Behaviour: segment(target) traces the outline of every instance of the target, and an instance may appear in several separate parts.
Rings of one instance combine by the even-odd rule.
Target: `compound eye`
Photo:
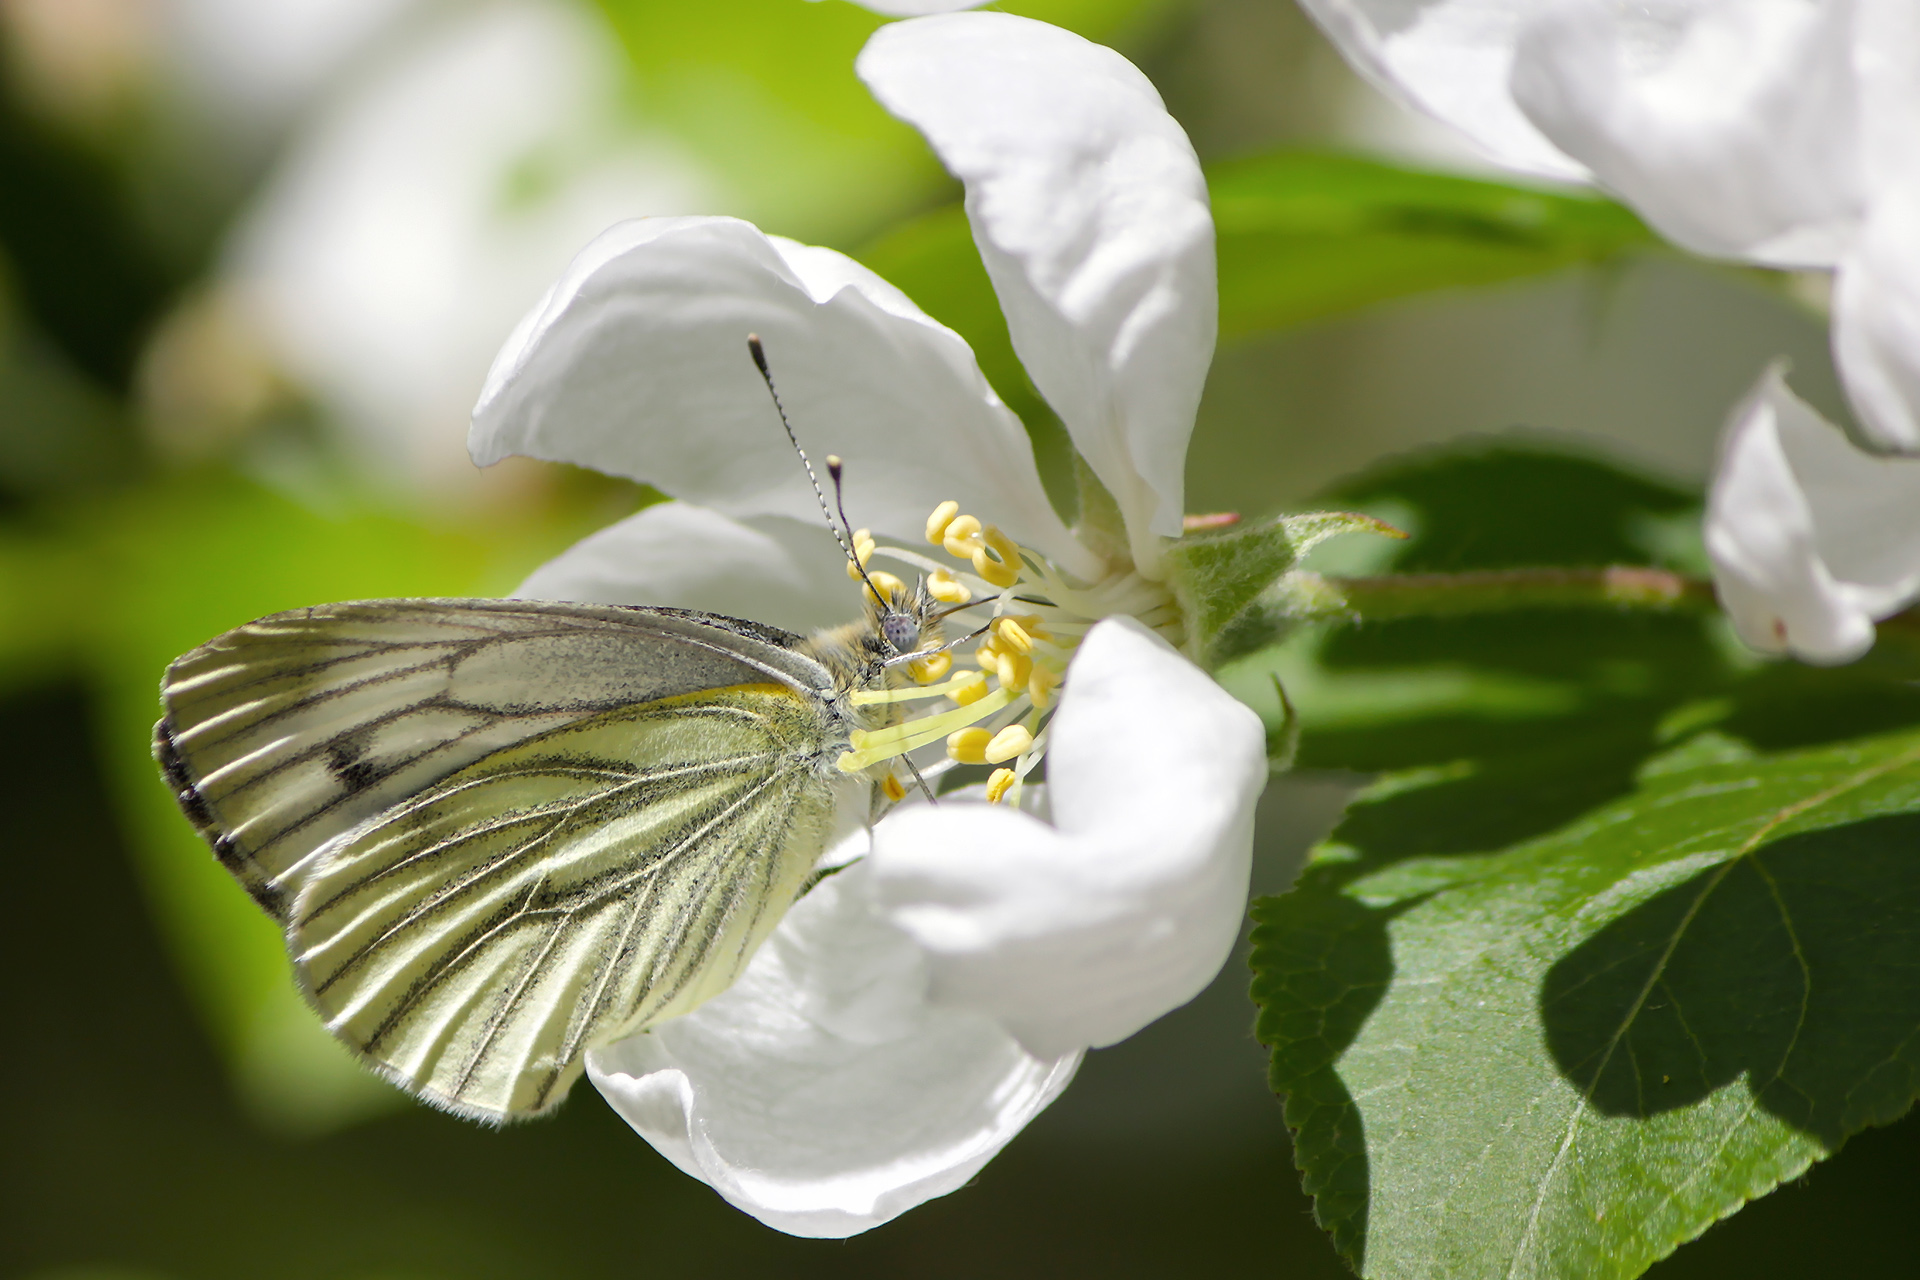
[[[881,630],[884,637],[897,653],[910,653],[919,645],[920,629],[918,622],[907,614],[889,613],[881,620]]]

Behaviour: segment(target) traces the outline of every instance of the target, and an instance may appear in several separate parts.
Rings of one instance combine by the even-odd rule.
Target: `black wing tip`
[[[219,864],[236,879],[260,908],[275,919],[284,921],[288,914],[288,905],[281,890],[258,874],[247,855],[221,827],[178,747],[173,719],[169,713],[155,724],[152,752],[164,780],[183,814],[210,848]]]
[[[165,715],[157,722],[154,729],[152,753],[165,781],[184,814],[204,838],[213,843],[221,835],[217,822],[177,744],[176,729],[171,715]]]

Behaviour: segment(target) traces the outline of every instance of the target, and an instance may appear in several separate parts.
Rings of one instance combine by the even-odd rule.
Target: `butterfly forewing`
[[[167,715],[156,728],[155,751],[185,811],[260,904],[281,921],[321,845],[491,753],[562,726],[621,707],[700,690],[772,679],[802,693],[831,683],[823,668],[793,650],[798,638],[756,624],[679,611],[505,600],[387,600],[331,605],[273,615],[228,633],[177,660],[162,686]]]
[[[302,981],[334,1032],[432,1102],[489,1119],[538,1112],[557,1100],[580,1071],[584,1050],[683,1011],[726,986],[797,893],[831,833],[835,795],[817,767],[821,738],[818,706],[781,685],[726,689],[608,712],[495,752],[321,849],[294,905],[288,933]]]

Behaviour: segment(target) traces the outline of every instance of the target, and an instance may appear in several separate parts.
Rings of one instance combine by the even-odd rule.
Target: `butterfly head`
[[[923,577],[910,588],[893,578],[883,601],[877,591],[867,593],[872,629],[889,651],[886,656],[890,658],[913,654],[919,651],[929,639],[937,640],[939,603],[929,592]]]

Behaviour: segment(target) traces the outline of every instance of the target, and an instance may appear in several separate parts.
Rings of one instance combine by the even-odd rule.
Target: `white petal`
[[[1836,278],[1833,316],[1833,350],[1847,393],[1869,441],[1877,446],[1906,453],[1920,453],[1920,173],[1904,189],[1882,191]]]
[[[1300,0],[1302,4],[1354,67],[1386,93],[1460,130],[1493,160],[1519,171],[1562,180],[1583,180],[1588,171],[1542,136],[1509,95],[1509,76],[1521,24],[1539,9],[1538,0]]]
[[[1648,40],[1648,14],[1603,0],[1557,0],[1523,28],[1512,70],[1511,93],[1535,125],[1563,151],[1586,165],[1667,237],[1695,252],[1786,265],[1832,265],[1859,217],[1862,199],[1851,5],[1802,0],[1696,0],[1657,28],[1658,39]]]
[[[862,611],[857,587],[846,578],[847,558],[821,522],[803,523],[775,516],[738,520],[692,504],[672,501],[651,506],[586,538],[535,571],[512,594],[521,598],[652,605],[699,610],[750,619],[802,633],[855,618]]]
[[[875,12],[894,17],[910,17],[939,14],[978,7],[989,0],[853,0],[863,7]]]
[[[1706,538],[1722,600],[1743,640],[1765,652],[1789,652],[1808,661],[1828,663],[1851,661],[1872,645],[1875,620],[1890,615],[1920,594],[1920,461],[1877,458],[1857,449],[1787,388],[1775,365],[1730,421],[1709,497]]]
[[[1082,573],[1090,559],[1054,514],[1040,485],[1026,432],[988,387],[963,339],[926,316],[896,289],[843,255],[766,236],[747,223],[725,218],[658,218],[619,223],[587,246],[500,351],[475,410],[469,447],[483,466],[512,453],[566,461],[653,483],[671,495],[734,515],[820,520],[820,508],[745,347],[748,334],[758,332],[796,433],[818,467],[829,452],[846,459],[846,507],[855,524],[917,541],[930,508],[947,498]]]
[[[1216,335],[1217,303],[1213,227],[1203,178],[1191,145],[1145,76],[1118,54],[1058,28],[1005,14],[981,13],[922,19],[880,28],[857,59],[856,69],[888,110],[921,130],[949,169],[965,183],[972,228],[1028,374],[1062,419],[1078,449],[1122,505],[1139,563],[1150,569],[1160,558],[1154,535],[1178,535],[1181,527],[1185,453]]]
[[[732,1204],[771,1226],[797,1236],[844,1237],[872,1228],[918,1204],[961,1187],[1066,1086],[1078,1064],[1078,1054],[1045,1061],[1025,1053],[1007,1033],[983,1015],[927,1005],[925,968],[916,946],[873,912],[862,865],[830,876],[794,906],[733,988],[688,1015],[588,1054],[588,1075],[618,1113],[679,1168],[711,1185]]]
[[[1920,141],[1920,7],[1907,0],[1870,0],[1860,4],[1857,52],[1863,99],[1863,145],[1871,202],[1869,216],[1837,276],[1834,304],[1834,352],[1850,397],[1868,440],[1877,447],[1908,453],[1920,452]]]
[[[1907,0],[1852,0],[1856,34],[1853,54],[1860,87],[1863,160],[1870,191],[1884,184],[1905,185],[1916,169],[1915,139],[1920,136],[1920,9]]]
[[[1052,823],[998,806],[952,802],[900,810],[876,826],[871,866],[880,903],[928,953],[936,1000],[990,1014],[1010,1028],[1031,1052],[1044,1057],[1118,1041],[1197,994],[1226,960],[1241,925],[1248,888],[1253,810],[1268,775],[1259,718],[1146,628],[1131,619],[1114,618],[1095,627],[1072,662],[1047,757]]]

